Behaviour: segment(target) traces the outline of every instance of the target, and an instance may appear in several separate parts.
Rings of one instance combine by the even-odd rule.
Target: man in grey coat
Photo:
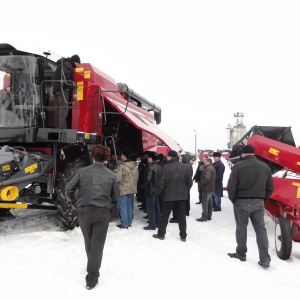
[[[186,231],[186,202],[188,198],[190,189],[192,185],[192,176],[191,178],[189,167],[185,164],[178,162],[177,155],[177,151],[172,150],[167,153],[167,162],[162,169],[162,174],[160,182],[160,189],[162,192],[163,197],[162,206],[161,216],[159,228],[157,234],[154,234],[153,237],[163,240],[165,238],[167,223],[168,225],[168,219],[172,209],[176,209],[178,221],[179,227],[179,233],[181,241],[185,242],[187,234]]]
[[[246,262],[247,244],[247,227],[250,218],[256,234],[256,239],[259,252],[259,260],[258,264],[267,269],[270,265],[271,258],[268,252],[268,238],[264,220],[264,200],[268,200],[273,191],[274,187],[271,171],[266,164],[256,159],[254,146],[246,145],[242,150],[242,160],[235,164],[232,169],[227,185],[228,197],[232,201],[234,208],[234,213],[236,225],[236,239],[237,245],[235,253],[227,253],[231,258],[235,258]]]
[[[93,160],[93,164],[79,170],[67,185],[65,191],[67,199],[72,205],[74,209],[79,209],[79,214],[78,218],[80,227],[84,238],[87,257],[87,266],[86,289],[92,289],[97,285],[100,274],[99,271],[101,266],[103,251],[110,219],[110,210],[112,202],[116,203],[119,193],[119,191],[115,174],[102,163],[109,158],[110,152],[110,148],[104,146],[99,144],[93,147],[91,153]],[[78,199],[75,198],[75,190],[78,190]]]

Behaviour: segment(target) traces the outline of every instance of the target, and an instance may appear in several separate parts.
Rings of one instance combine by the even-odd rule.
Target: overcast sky
[[[149,2],[135,0],[85,1],[71,0],[59,1],[55,0],[41,6],[39,1],[26,1],[16,0],[10,13],[1,13],[1,23],[5,25],[5,31],[1,30],[1,42],[12,42],[32,43],[66,57],[76,53],[80,55],[82,62],[90,63],[114,78],[118,82],[126,83],[134,91],[162,108],[162,122],[160,127],[175,139],[186,150],[191,151],[195,150],[195,129],[197,136],[197,148],[223,149],[227,147],[227,124],[235,125],[234,112],[243,112],[245,124],[248,130],[254,125],[283,126],[291,126],[297,145],[300,145],[299,104],[300,64],[300,1],[255,0],[249,1],[238,0],[234,1],[218,0],[213,1],[191,0],[153,0]]]

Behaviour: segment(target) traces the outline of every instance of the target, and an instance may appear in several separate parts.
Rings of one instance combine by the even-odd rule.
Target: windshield
[[[33,56],[17,55],[15,56],[9,55],[0,57],[0,127],[30,127],[38,125],[39,120],[36,116],[40,115],[41,109],[39,71],[37,58]]]

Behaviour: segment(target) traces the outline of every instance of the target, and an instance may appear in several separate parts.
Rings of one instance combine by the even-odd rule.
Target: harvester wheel
[[[72,209],[71,205],[68,203],[63,193],[59,187],[56,187],[55,189],[57,202],[56,200],[56,206],[58,210],[58,214],[61,221],[63,225],[67,229],[74,229],[74,228],[79,226],[77,216],[78,216],[78,212]]]
[[[78,211],[73,209],[70,203],[68,203],[65,194],[65,187],[70,181],[79,169],[89,165],[89,160],[85,156],[79,160],[75,160],[74,162],[68,164],[60,175],[60,180],[58,184],[55,188],[56,200],[56,208],[57,206],[59,216],[64,227],[68,229],[73,229],[79,226],[78,219]],[[77,198],[77,192],[75,192],[75,198]]]
[[[292,249],[292,233],[290,225],[288,220],[287,219],[283,217],[279,217],[276,222],[275,233],[275,246],[277,254],[280,259],[286,260],[290,257]]]

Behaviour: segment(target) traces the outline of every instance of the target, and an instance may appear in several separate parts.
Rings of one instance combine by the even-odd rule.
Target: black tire
[[[67,201],[62,191],[59,187],[56,187],[55,190],[56,196],[56,200],[55,205],[56,205],[59,217],[62,224],[65,228],[71,230],[79,226],[77,216],[78,218],[78,211],[74,210],[70,204]]]
[[[292,248],[292,232],[291,227],[288,220],[287,219],[283,217],[279,217],[276,222],[275,233],[275,246],[277,254],[280,259],[285,260],[289,259],[291,254]]]
[[[55,191],[56,199],[55,204],[57,208],[60,219],[63,225],[67,229],[73,229],[79,226],[78,219],[78,211],[73,209],[70,203],[68,203],[65,194],[65,187],[71,180],[78,170],[90,164],[89,159],[87,158],[83,158],[68,164],[61,174],[59,175],[60,179],[57,186],[55,187]],[[75,198],[77,198],[77,193],[74,194]]]

